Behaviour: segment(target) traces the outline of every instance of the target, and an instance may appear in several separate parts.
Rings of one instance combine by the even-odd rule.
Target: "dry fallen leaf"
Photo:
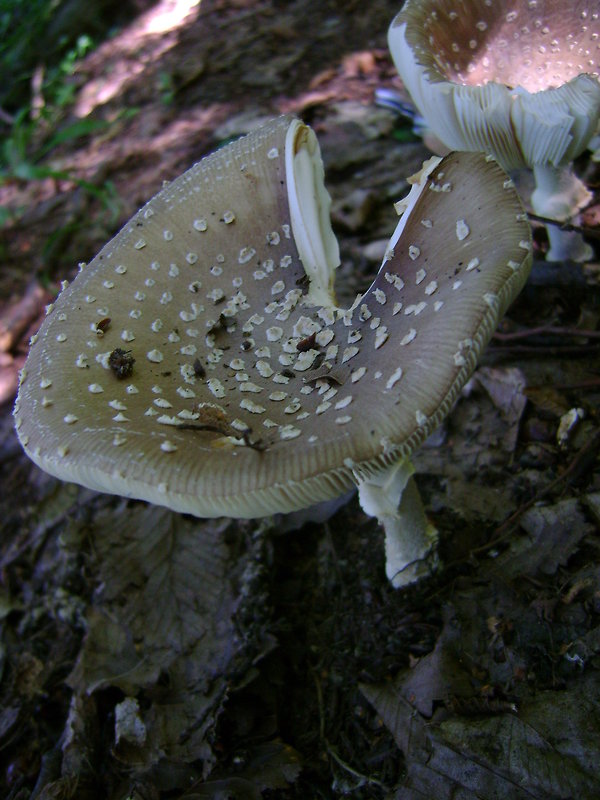
[[[428,725],[409,703],[397,696],[391,686],[360,687],[392,734],[406,761],[407,775],[402,787],[395,796],[395,800],[423,800],[433,797],[443,800],[459,797],[463,800],[559,800],[576,797],[580,800],[598,800],[598,783],[595,766],[600,756],[596,732],[600,723],[596,699],[599,690],[597,674],[593,673],[572,687],[572,692],[550,691],[542,692],[520,708],[518,716],[510,713],[472,718],[451,717]]]
[[[235,523],[230,520],[198,520],[147,505],[122,506],[96,517],[92,533],[101,581],[95,603],[88,613],[88,629],[78,661],[68,681],[79,697],[116,687],[126,696],[115,700],[114,756],[141,773],[162,761],[185,764],[203,760],[203,777],[207,777],[214,759],[207,733],[213,729],[231,687],[234,673],[239,679],[270,644],[267,635],[262,643],[263,612],[251,605],[257,602],[246,582],[253,579],[253,552],[234,558],[224,536]],[[240,617],[253,620],[254,630],[246,631]]]
[[[566,564],[568,560],[576,551],[580,542],[592,530],[592,526],[587,522],[580,503],[575,499],[568,499],[551,506],[534,507],[525,512],[520,519],[520,524],[527,535],[512,536],[509,549],[498,557],[489,571],[501,575],[506,579],[527,575],[533,576],[538,572],[549,575],[554,574],[559,566]]]

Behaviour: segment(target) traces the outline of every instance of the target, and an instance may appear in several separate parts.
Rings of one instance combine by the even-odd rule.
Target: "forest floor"
[[[530,280],[490,344],[472,381],[441,428],[414,457],[417,479],[428,514],[439,530],[441,568],[411,590],[394,591],[385,579],[382,532],[351,497],[328,510],[328,519],[200,520],[61,483],[37,469],[22,452],[11,422],[18,373],[47,301],[151,195],[214,147],[281,113],[296,113],[314,128],[320,141],[342,260],[337,279],[340,297],[351,300],[371,282],[395,223],[394,204],[428,153],[407,122],[373,104],[376,87],[400,88],[387,50],[386,31],[396,9],[386,2],[203,0],[178,17],[179,2],[165,0],[141,12],[80,62],[72,78],[74,100],[64,125],[84,118],[99,123],[85,138],[59,140],[40,160],[53,174],[0,183],[0,206],[10,211],[0,235],[0,794],[10,800],[218,798],[418,798],[592,800],[600,796],[600,461],[600,264],[545,264],[543,227],[534,229],[536,257]],[[590,187],[599,186],[599,168],[584,155],[576,167]],[[598,224],[598,207],[592,204],[584,221]]]

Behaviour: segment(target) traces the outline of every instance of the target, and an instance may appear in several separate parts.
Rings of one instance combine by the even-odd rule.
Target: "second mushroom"
[[[600,113],[600,52],[599,31],[600,5],[596,0],[579,2],[512,0],[508,4],[486,0],[407,0],[389,29],[389,44],[394,62],[408,92],[434,134],[449,149],[490,152],[506,170],[532,167],[536,186],[530,201],[536,214],[561,222],[568,221],[591,200],[591,194],[572,169],[572,160],[584,151],[597,129]],[[578,233],[548,224],[549,249],[545,259],[587,261],[594,252]]]
[[[329,198],[323,184],[323,168],[315,134],[298,119],[283,117],[208,156],[163,189],[141,209],[61,293],[31,343],[14,412],[19,438],[31,460],[54,476],[102,491],[138,498],[199,516],[255,517],[298,509],[341,494],[356,484],[363,507],[382,521],[386,532],[387,572],[395,587],[407,585],[435,566],[435,532],[425,515],[412,475],[409,457],[449,412],[502,314],[526,280],[531,259],[530,227],[511,182],[493,159],[467,152],[429,161],[412,180],[410,195],[398,204],[400,219],[381,268],[370,287],[348,308],[338,308],[332,291],[339,250],[329,222]]]

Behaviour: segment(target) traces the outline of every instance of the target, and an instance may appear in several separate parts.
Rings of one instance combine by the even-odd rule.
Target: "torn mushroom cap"
[[[20,440],[29,456],[47,472],[95,489],[140,498],[196,515],[252,517],[301,508],[342,493],[354,483],[412,452],[448,412],[500,317],[526,279],[530,257],[529,228],[512,184],[494,162],[478,154],[453,154],[439,163],[432,161],[412,189],[390,251],[370,289],[348,310],[336,309],[328,286],[338,252],[326,219],[327,200],[315,138],[302,123],[285,117],[209,156],[164,189],[140,211],[60,295],[31,346],[14,412]],[[134,361],[120,379],[108,363],[118,348]]]
[[[600,112],[599,55],[599,9],[597,3],[548,0],[542,4],[522,1],[507,4],[485,0],[408,0],[389,30],[389,45],[396,66],[407,89],[432,130],[451,149],[491,152],[505,169],[542,164],[565,165],[584,150],[595,130]]]

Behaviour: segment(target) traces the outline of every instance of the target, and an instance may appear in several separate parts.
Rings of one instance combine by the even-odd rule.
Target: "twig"
[[[392,789],[382,782],[374,778],[365,775],[353,769],[350,765],[343,761],[333,748],[332,748],[325,739],[325,744],[327,752],[339,766],[355,778],[361,781],[361,785],[372,785],[378,787],[388,794]]]
[[[570,383],[552,383],[527,386],[525,392],[526,396],[529,392],[540,391],[551,389],[559,391],[585,390],[589,389],[592,390],[600,388],[600,377],[596,378],[592,378],[588,380]]]
[[[493,334],[493,338],[499,341],[509,341],[518,340],[541,335],[569,336],[596,339],[600,339],[600,331],[596,331],[566,327],[547,325],[543,325],[532,328],[512,332],[504,333],[498,331]]]
[[[545,225],[553,225],[565,231],[572,231],[580,233],[590,237],[600,239],[600,230],[583,225],[576,225],[570,222],[557,220],[528,212],[528,216],[530,220],[541,223]]]
[[[549,345],[541,344],[537,346],[533,345],[514,345],[512,344],[500,345],[500,342],[497,346],[491,345],[486,352],[490,355],[503,355],[505,358],[507,355],[524,357],[530,355],[540,358],[545,357],[554,357],[559,358],[567,356],[574,357],[585,357],[600,352],[600,344],[574,345]]]

